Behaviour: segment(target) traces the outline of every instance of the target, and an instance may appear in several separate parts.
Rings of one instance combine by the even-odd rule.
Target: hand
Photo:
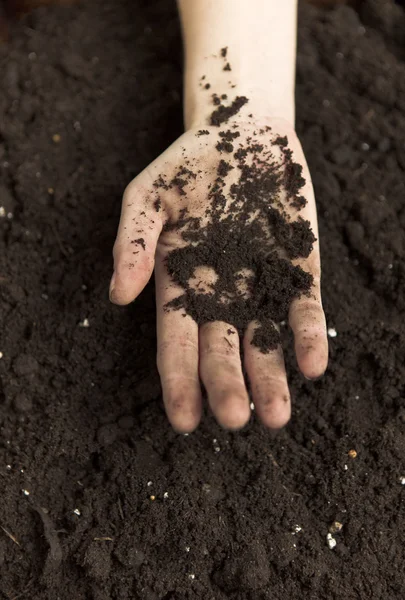
[[[238,172],[237,160],[232,152],[218,155],[218,131],[230,129],[227,125],[208,128],[209,135],[198,135],[198,130],[189,130],[129,184],[124,194],[120,224],[114,250],[114,272],[110,289],[111,302],[125,306],[137,297],[149,280],[154,269],[156,278],[158,350],[157,361],[162,384],[164,404],[171,424],[179,432],[190,432],[199,424],[202,408],[201,380],[207,392],[210,406],[219,423],[230,430],[245,426],[250,417],[250,402],[242,368],[239,339],[232,324],[220,321],[209,322],[199,326],[185,310],[168,309],[167,304],[185,293],[168,274],[166,260],[170,252],[186,245],[181,228],[166,225],[177,223],[187,211],[187,218],[197,217],[204,224],[211,219],[206,215],[212,204],[207,193],[208,185],[215,183],[219,159],[223,157]],[[314,277],[311,293],[294,299],[289,309],[289,323],[294,333],[297,362],[302,374],[310,380],[323,375],[327,365],[328,353],[325,319],[321,304],[319,244],[317,240],[309,256],[292,261]],[[266,353],[251,343],[258,323],[251,322],[242,337],[244,365],[257,415],[267,427],[278,429],[290,419],[291,403],[281,346]],[[300,143],[292,127],[285,120],[269,119],[259,123],[241,123],[239,127],[240,136],[235,142],[235,149],[248,143],[250,137],[267,145],[270,137],[286,136],[295,161],[302,165],[306,182],[300,192],[307,200],[306,206],[299,212],[287,202],[286,193],[283,197],[284,207],[292,221],[300,217],[310,222],[312,230],[317,238],[317,225],[315,201],[309,173]],[[213,270],[201,268],[195,274],[191,285],[207,293],[213,286]],[[176,175],[186,163],[197,177],[184,185],[176,181]],[[273,155],[281,165],[283,157],[280,149],[272,147]]]

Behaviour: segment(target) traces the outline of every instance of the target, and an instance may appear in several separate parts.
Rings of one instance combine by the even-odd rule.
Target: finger
[[[313,253],[307,261],[303,261],[302,268],[312,273],[314,281],[310,296],[303,296],[292,302],[289,313],[289,323],[294,333],[295,351],[299,368],[305,377],[309,379],[316,379],[323,375],[327,367],[328,359],[328,346],[325,315],[322,307],[320,287],[320,278],[319,255],[314,249]]]
[[[110,286],[110,298],[112,302],[121,305],[127,304],[135,299],[143,289],[151,277],[154,268],[156,247],[163,225],[162,213],[155,210],[152,200],[148,195],[147,181],[145,175],[141,174],[129,185],[124,194],[122,205],[121,217],[117,236],[113,251],[114,259],[114,272]]]
[[[203,325],[200,329],[200,375],[208,394],[209,404],[218,422],[227,429],[239,429],[247,423],[250,417],[250,406],[241,364],[238,333],[235,328],[223,322],[215,322]]]
[[[328,346],[325,315],[322,308],[320,284],[320,275],[321,271],[319,242],[317,238],[311,253],[308,258],[299,260],[294,263],[313,276],[313,285],[310,297],[304,295],[291,303],[289,314],[289,323],[294,333],[295,343],[295,349],[298,365],[303,375],[309,379],[315,379],[323,375],[327,367],[328,359]],[[301,190],[308,203],[300,213],[301,217],[310,221],[313,232],[318,239],[316,206],[312,184],[309,172],[306,167],[306,184]],[[298,139],[295,139],[294,154],[300,164],[306,165],[304,153]]]
[[[244,363],[250,383],[252,397],[258,416],[267,428],[278,429],[282,427],[289,421],[291,413],[291,403],[283,355],[281,347],[264,354],[258,347],[251,344],[256,329],[260,324],[252,322],[248,327],[244,336]]]
[[[186,433],[193,431],[197,426],[201,418],[202,406],[201,389],[198,371],[198,327],[195,321],[181,310],[168,309],[166,304],[184,292],[172,283],[164,265],[164,253],[159,250],[157,255],[155,272],[156,280],[157,324],[157,338],[158,344],[157,361],[162,387],[164,404],[168,418],[174,429],[179,432]]]

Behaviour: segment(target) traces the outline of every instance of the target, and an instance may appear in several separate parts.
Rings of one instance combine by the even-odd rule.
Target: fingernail
[[[113,291],[114,293],[116,275],[115,270],[111,279],[109,290],[109,298],[111,302],[114,302],[113,297]]]

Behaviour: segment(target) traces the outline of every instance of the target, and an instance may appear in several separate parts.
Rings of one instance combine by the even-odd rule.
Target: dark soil
[[[220,103],[220,99],[218,98],[220,106],[211,114],[210,121],[211,125],[218,126],[222,124],[227,122],[230,118],[238,113],[242,106],[244,106],[248,101],[247,97],[241,96],[237,96],[233,101],[230,106],[226,106],[221,104]]]
[[[1,361],[0,416],[0,592],[5,600],[21,596],[35,600],[174,600],[401,599],[404,591],[405,453],[405,235],[405,150],[405,17],[403,9],[385,0],[365,0],[360,15],[345,7],[324,14],[306,6],[301,12],[297,79],[298,127],[313,177],[318,203],[323,264],[323,295],[329,326],[338,332],[331,344],[330,367],[324,379],[310,384],[296,371],[289,332],[283,331],[294,403],[292,423],[275,437],[255,421],[241,433],[224,433],[208,415],[196,433],[186,437],[174,434],[165,418],[155,366],[154,299],[151,285],[134,305],[124,310],[110,305],[107,298],[113,244],[124,186],[181,132],[181,45],[174,1],[107,0],[87,3],[83,8],[40,10],[15,26],[10,47],[0,49],[0,203],[7,215],[0,220]],[[327,546],[327,533],[335,520],[343,524],[332,550]]]
[[[182,310],[183,317],[187,313],[200,325],[215,321],[220,321],[233,325],[243,337],[248,325],[254,321],[258,322],[252,341],[263,353],[276,349],[282,340],[274,324],[288,319],[288,311],[293,300],[304,295],[309,296],[314,277],[299,266],[293,266],[291,259],[307,258],[312,251],[315,238],[309,221],[305,221],[298,212],[292,219],[288,211],[288,204],[305,206],[306,200],[299,193],[306,182],[302,175],[302,166],[293,161],[287,138],[278,136],[268,126],[254,133],[243,142],[237,142],[234,167],[221,158],[222,151],[234,152],[234,145],[229,142],[241,138],[238,124],[234,124],[236,131],[219,131],[213,134],[221,140],[215,145],[219,155],[212,159],[217,176],[212,184],[207,177],[202,183],[205,209],[203,217],[191,216],[187,207],[181,209],[181,216],[176,222],[164,224],[166,229],[176,230],[185,244],[169,252],[166,261],[166,266],[172,279],[184,292],[166,305],[165,310]],[[187,196],[189,185],[195,183],[196,173],[184,166],[176,166],[177,174],[168,183],[161,174],[153,184],[155,189],[173,189],[181,196]],[[195,275],[201,267],[210,269],[215,276],[209,285],[195,285]],[[232,183],[226,181],[230,171],[236,169],[237,176]],[[193,159],[185,159],[186,164],[193,166]],[[276,159],[275,150],[281,156]]]

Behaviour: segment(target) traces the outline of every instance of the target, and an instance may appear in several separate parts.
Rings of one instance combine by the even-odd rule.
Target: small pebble
[[[88,328],[90,325],[89,321],[86,317],[82,322],[79,323],[79,326],[84,328]]]
[[[24,489],[22,491],[25,496],[29,496],[30,494],[30,492],[28,490]]]
[[[155,501],[156,497],[153,495],[151,495],[150,498],[151,501]]]
[[[195,578],[195,574],[189,574],[189,578],[190,580],[194,580]]]
[[[203,483],[202,485],[202,489],[206,494],[207,492],[207,494],[211,492],[211,487],[209,483]]]
[[[325,107],[329,107],[330,105],[330,101],[328,99],[324,99],[322,102],[323,106]]]
[[[346,463],[344,466],[344,470],[347,471],[348,470],[348,466]]]
[[[0,359],[4,358],[3,357],[3,353],[1,351],[0,353]]]
[[[186,546],[185,549],[186,552],[190,552],[190,547],[188,546]]]
[[[334,534],[341,531],[343,527],[343,525],[342,523],[338,521],[334,521],[329,528],[329,532],[332,534]]]
[[[334,549],[337,543],[335,539],[333,537],[331,533],[328,533],[327,536],[327,542],[329,549]]]
[[[337,337],[337,332],[335,328],[329,328],[327,332],[329,337],[333,338]]]
[[[6,470],[11,470],[12,468],[12,466],[8,464],[7,466],[6,464]]]
[[[295,525],[294,528],[294,533],[297,533],[302,531],[302,529],[299,525]]]
[[[349,457],[353,459],[355,459],[357,456],[357,451],[355,449],[351,449],[348,453]]]
[[[61,139],[61,138],[60,134],[54,134],[52,137],[53,142],[56,143],[60,143]]]
[[[53,195],[54,193],[54,188],[50,187],[47,190],[47,191],[49,195]]]
[[[254,411],[255,409],[254,403],[252,403],[254,402],[250,403],[250,407],[251,411]]]
[[[169,496],[168,492],[165,492],[163,496],[166,500]]]
[[[361,145],[361,149],[364,151],[368,151],[370,149],[370,145],[367,143],[362,143]]]
[[[13,213],[9,212],[8,214],[7,212],[7,217],[10,221],[13,217]]]
[[[78,516],[79,516],[81,515],[80,510],[76,508],[76,509],[73,510],[73,513]]]
[[[3,206],[0,206],[0,218],[4,218],[6,216],[6,212]]]
[[[152,486],[153,482],[152,481],[148,481],[147,484],[148,487]]]
[[[405,485],[405,477],[401,477],[400,480],[401,485]]]

